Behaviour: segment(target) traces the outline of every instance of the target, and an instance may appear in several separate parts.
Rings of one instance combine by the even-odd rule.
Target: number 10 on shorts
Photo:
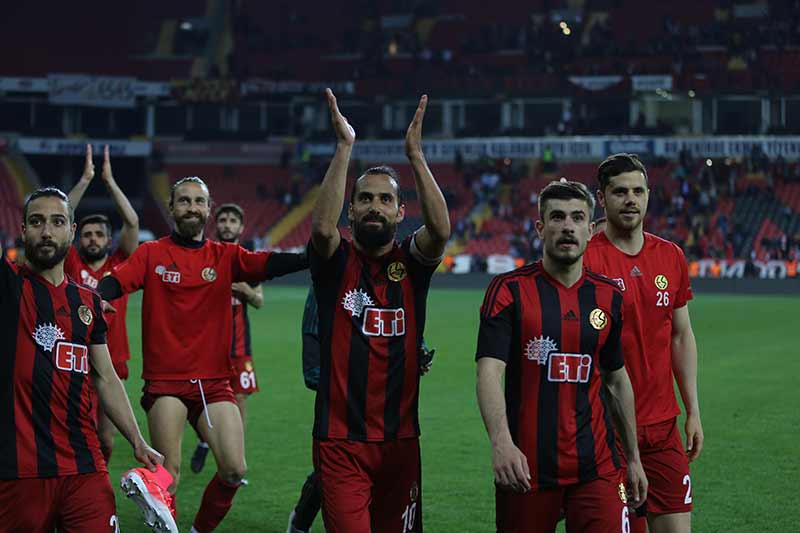
[[[403,525],[402,533],[405,533],[414,531],[415,518],[416,514],[417,506],[417,502],[413,502],[407,505],[402,515],[402,519]]]

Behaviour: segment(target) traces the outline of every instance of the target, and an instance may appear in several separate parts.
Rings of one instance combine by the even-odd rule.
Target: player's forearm
[[[94,375],[94,384],[97,391],[101,406],[110,419],[134,448],[144,440],[133,413],[128,397],[118,376],[114,372],[111,376]]]
[[[624,368],[611,372],[606,375],[604,384],[608,393],[608,403],[616,429],[621,441],[626,458],[630,462],[639,460],[639,453],[637,441],[634,393],[627,372]]]
[[[77,208],[85,193],[91,181],[81,178],[73,187],[68,194],[69,203],[73,210],[77,209]]]
[[[260,287],[254,288],[248,287],[249,291],[247,298],[247,303],[251,306],[257,309],[261,308],[263,305],[263,292],[261,292]]]
[[[345,195],[347,171],[353,146],[339,143],[333,158],[323,179],[315,207],[312,213],[312,236],[315,242],[319,239],[328,240],[334,238],[338,231],[337,226],[344,202]]]
[[[493,447],[512,441],[506,414],[506,404],[502,386],[502,377],[492,370],[481,368],[479,362],[476,390],[479,407],[486,430]]]
[[[413,170],[418,200],[420,204],[423,221],[432,239],[437,243],[441,244],[446,243],[450,236],[451,229],[447,205],[442,192],[435,180],[422,152],[408,155]]]
[[[700,412],[697,388],[697,345],[692,329],[672,337],[672,369],[688,416],[699,416]]]
[[[132,206],[128,198],[112,178],[106,181],[106,186],[118,212],[122,220],[124,226],[138,229],[139,225],[139,218]]]

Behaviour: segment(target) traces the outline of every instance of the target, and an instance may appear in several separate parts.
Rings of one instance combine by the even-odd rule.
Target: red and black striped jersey
[[[70,247],[64,263],[64,270],[66,274],[76,281],[96,291],[99,282],[103,277],[110,274],[113,268],[126,260],[128,256],[120,250],[110,255],[99,269],[95,271],[82,259],[74,247]],[[113,363],[119,363],[130,360],[130,353],[126,323],[128,295],[126,294],[110,302],[116,311],[105,316],[108,326],[108,347]]]
[[[29,269],[0,259],[0,385],[0,479],[45,478],[106,471],[93,416],[94,390],[90,381],[89,345],[106,344],[107,325],[103,317],[99,296],[65,276],[62,284],[55,286]]]
[[[568,288],[555,279],[538,262],[494,278],[489,286],[482,306],[476,358],[493,357],[506,362],[505,390],[507,419],[513,440],[527,458],[534,488],[549,488],[584,482],[612,472],[619,467],[610,412],[605,401],[600,372],[616,371],[624,365],[619,337],[622,325],[622,294],[613,281],[585,269],[580,280]]]
[[[342,439],[378,442],[418,436],[419,363],[417,355],[424,331],[427,295],[431,278],[439,260],[426,261],[410,236],[401,243],[395,242],[393,249],[380,258],[373,258],[360,253],[351,242],[343,238],[339,247],[326,262],[309,245],[309,262],[319,310],[320,378],[315,407],[314,436],[319,439]]]
[[[231,358],[246,357],[252,357],[252,347],[250,325],[247,302],[241,300],[235,296],[232,296],[232,338],[230,354]]]

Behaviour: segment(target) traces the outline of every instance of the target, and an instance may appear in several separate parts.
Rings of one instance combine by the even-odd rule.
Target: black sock
[[[300,497],[295,509],[294,527],[307,532],[311,527],[320,509],[321,503],[321,486],[316,472],[312,472],[308,477],[302,488]]]

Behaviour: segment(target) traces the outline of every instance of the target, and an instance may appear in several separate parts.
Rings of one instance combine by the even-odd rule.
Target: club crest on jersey
[[[401,262],[397,261],[390,264],[387,269],[387,276],[391,281],[398,282],[402,280],[406,277],[407,273],[405,265]]]
[[[621,291],[625,291],[626,290],[625,283],[623,278],[613,278],[613,281],[616,282]]]
[[[608,319],[606,313],[602,309],[596,308],[589,313],[589,320],[590,324],[593,328],[597,330],[601,330],[605,328],[608,323]]]
[[[549,354],[557,350],[557,346],[554,340],[553,340],[548,337],[540,336],[540,337],[529,340],[525,349],[525,354],[527,359],[535,361],[540,365],[544,365],[547,363]]]
[[[38,345],[45,351],[52,352],[53,349],[57,341],[65,339],[64,333],[57,325],[50,323],[43,323],[36,327],[33,333],[33,338]]]
[[[181,276],[180,272],[167,270],[165,266],[161,265],[157,265],[155,269],[156,274],[160,276],[162,281],[168,283],[173,283],[177,284],[180,283]]]
[[[344,309],[350,312],[352,317],[360,317],[365,307],[371,306],[375,305],[370,296],[363,289],[354,289],[347,292],[344,297],[342,303]]]
[[[93,315],[91,310],[86,305],[80,305],[77,311],[78,316],[81,321],[84,325],[89,326],[93,319]]]
[[[665,290],[668,286],[668,281],[667,277],[661,274],[660,274],[655,277],[654,283],[659,290]]]
[[[202,279],[208,282],[212,282],[215,281],[217,277],[217,273],[215,269],[211,267],[207,267],[202,270],[201,275]]]

